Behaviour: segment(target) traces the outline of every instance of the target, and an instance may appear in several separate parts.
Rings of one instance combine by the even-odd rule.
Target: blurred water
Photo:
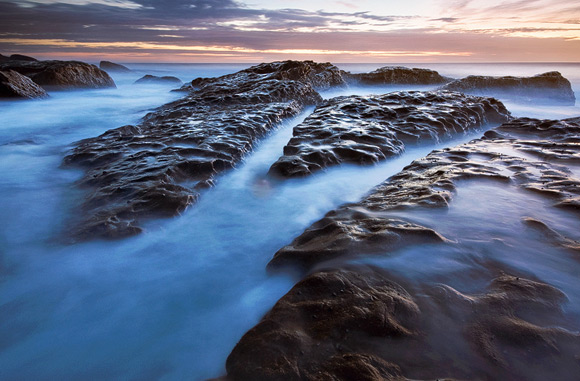
[[[64,246],[54,239],[66,226],[67,219],[76,213],[84,193],[73,186],[79,172],[58,168],[71,143],[122,125],[135,123],[152,108],[178,98],[183,94],[170,92],[169,86],[136,86],[131,83],[145,74],[174,75],[185,81],[198,76],[214,76],[236,71],[249,65],[127,65],[135,71],[127,74],[113,74],[119,89],[52,93],[50,101],[0,102],[0,312],[0,379],[200,379],[223,375],[225,359],[237,341],[295,283],[294,278],[266,275],[265,266],[277,249],[288,243],[314,221],[342,203],[358,200],[372,187],[398,171],[415,158],[426,155],[434,146],[411,149],[399,158],[371,167],[344,166],[304,179],[270,184],[265,176],[269,167],[279,156],[295,125],[305,118],[310,110],[281,126],[259,145],[238,168],[222,175],[215,188],[205,191],[198,203],[176,219],[151,221],[145,233],[137,237],[115,242],[96,242]],[[556,117],[580,115],[576,107],[556,107],[533,107],[534,116]],[[466,65],[439,69],[446,75],[459,76],[468,71],[495,73],[496,67]],[[342,89],[340,94],[382,92],[391,89]],[[567,70],[578,80],[580,66],[564,66],[561,71]],[[452,145],[480,135],[476,133],[445,144]],[[529,67],[533,74],[558,68]],[[438,266],[442,274],[453,267],[444,261]],[[414,254],[420,262],[428,257],[419,251]],[[470,209],[470,195],[465,200],[461,207]],[[458,224],[464,216],[460,215],[449,224]],[[344,69],[356,71],[349,64]]]

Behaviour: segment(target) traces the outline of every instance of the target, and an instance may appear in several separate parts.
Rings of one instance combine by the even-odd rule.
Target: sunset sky
[[[580,62],[580,2],[567,0],[524,0],[508,1],[486,0],[382,0],[350,0],[332,1],[310,0],[69,0],[0,0],[0,54],[24,53],[40,58],[71,58],[95,61],[106,59],[123,62],[258,62],[282,59],[309,59],[338,62]]]

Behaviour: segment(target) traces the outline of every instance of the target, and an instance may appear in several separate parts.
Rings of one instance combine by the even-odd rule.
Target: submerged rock
[[[531,77],[522,77],[506,76],[502,77],[480,76],[471,76],[453,81],[443,86],[441,89],[461,92],[469,94],[513,98],[519,101],[556,103],[568,105],[575,105],[575,96],[569,81],[558,72],[554,71],[541,74]]]
[[[38,61],[16,60],[11,60],[0,63],[0,70],[13,70],[32,79],[37,84],[48,90],[61,90],[81,88],[101,88],[116,87],[114,82],[108,74],[94,65],[76,61]]]
[[[369,73],[357,73],[355,74],[344,72],[343,75],[350,83],[364,85],[436,85],[446,83],[453,80],[447,77],[442,76],[436,71],[428,69],[400,67],[401,66],[386,66]]]
[[[29,78],[14,71],[10,70],[11,71],[0,71],[0,98],[26,98],[30,99],[37,98],[47,98],[48,96],[45,90],[40,87]]]
[[[435,142],[461,134],[488,124],[497,124],[507,121],[510,116],[503,104],[495,99],[469,96],[454,92],[412,92],[395,92],[377,96],[350,96],[334,98],[324,102],[303,122],[293,129],[293,137],[284,148],[284,155],[273,164],[270,170],[271,175],[285,177],[306,176],[318,170],[343,163],[372,164],[402,153],[406,145],[427,142]]]
[[[108,61],[101,61],[99,65],[100,69],[104,70],[108,72],[131,72],[131,69],[127,68],[126,66]]]
[[[162,77],[151,75],[146,75],[141,78],[135,81],[134,84],[163,84],[180,85],[183,83],[179,78],[172,76],[162,76]]]
[[[580,179],[574,178],[564,163],[580,163],[580,146],[577,141],[580,134],[580,117],[560,121],[518,118],[485,133],[483,138],[457,147],[434,151],[424,158],[415,161],[394,176],[375,188],[360,202],[346,205],[328,213],[323,219],[315,223],[289,245],[279,250],[268,265],[272,269],[294,265],[304,271],[312,268],[315,264],[337,258],[373,254],[387,255],[395,249],[419,243],[446,241],[431,227],[423,226],[391,216],[390,211],[415,208],[447,207],[452,198],[458,181],[472,179],[486,179],[508,183],[547,197],[552,200],[554,206],[578,212],[578,204],[572,201],[580,199]],[[507,147],[539,159],[535,161],[505,154]]]
[[[464,294],[446,285],[425,285],[423,290],[393,282],[383,269],[351,266],[346,269],[331,269],[313,273],[301,281],[282,297],[260,323],[245,334],[232,351],[226,362],[227,380],[391,380],[456,378],[461,379],[520,379],[541,380],[548,376],[564,379],[580,370],[576,355],[580,349],[580,335],[551,326],[562,322],[561,305],[567,301],[565,295],[555,288],[544,283],[504,274],[492,280],[486,290],[479,294]],[[526,320],[523,316],[534,316],[535,323]]]
[[[216,175],[235,166],[256,142],[283,120],[299,113],[308,105],[318,104],[322,99],[314,87],[330,84],[322,71],[323,67],[333,72],[339,72],[335,67],[309,62],[286,61],[260,65],[234,74],[208,80],[206,85],[189,93],[186,97],[162,107],[146,116],[140,124],[111,130],[98,137],[81,141],[64,160],[64,164],[83,167],[87,171],[78,184],[91,190],[79,214],[85,218],[77,223],[72,235],[79,239],[100,237],[111,238],[127,236],[141,232],[140,221],[149,217],[172,216],[180,213],[197,199],[200,190],[212,186]]]

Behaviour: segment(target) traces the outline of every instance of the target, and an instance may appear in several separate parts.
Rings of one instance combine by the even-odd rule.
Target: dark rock
[[[162,77],[150,75],[146,75],[136,81],[135,80],[135,84],[163,84],[180,85],[183,83],[179,78],[172,76],[164,76]]]
[[[45,90],[40,87],[29,78],[14,71],[10,70],[11,71],[0,71],[0,98],[46,98],[48,95]]]
[[[509,119],[509,113],[502,103],[492,98],[473,97],[453,92],[395,92],[378,96],[352,96],[335,98],[324,102],[302,123],[294,128],[292,138],[284,148],[284,155],[273,164],[270,170],[271,175],[285,177],[306,176],[318,170],[343,163],[372,164],[402,153],[406,144],[417,144],[423,142],[435,142],[461,134],[488,124],[499,124]]]
[[[508,76],[502,77],[480,76],[469,76],[465,78],[456,80],[445,85],[441,89],[454,91],[458,91],[470,94],[511,98],[518,101],[531,102],[553,102],[566,105],[575,105],[575,96],[571,86],[570,82],[559,73],[554,71],[541,74],[531,77],[518,77]]]
[[[209,80],[205,86],[191,92],[182,99],[164,106],[146,116],[138,126],[127,126],[109,131],[98,137],[81,141],[64,160],[64,164],[83,167],[87,172],[78,184],[92,190],[81,209],[82,220],[75,224],[74,236],[79,239],[99,237],[113,238],[139,233],[139,222],[146,218],[177,215],[197,199],[199,191],[213,185],[216,175],[235,166],[260,138],[286,118],[296,115],[308,105],[315,104],[323,100],[312,86],[323,83],[323,73],[313,74],[321,65],[308,62],[300,63],[291,61],[287,63],[263,64],[237,73]],[[276,69],[280,79],[274,79],[267,72]],[[288,67],[289,73],[280,72]]]
[[[361,372],[354,379],[368,380],[375,379],[396,380],[403,379],[397,367],[371,355],[351,351],[355,348],[353,339],[360,335],[380,338],[387,341],[417,336],[416,324],[420,310],[409,294],[401,287],[375,272],[360,273],[344,270],[315,273],[300,282],[273,307],[257,326],[245,334],[225,362],[229,380],[326,380],[349,379],[338,376],[353,374],[354,370]],[[371,375],[381,375],[372,379]]]
[[[580,370],[576,356],[580,347],[580,335],[558,328],[551,328],[562,323],[562,306],[567,300],[562,292],[544,283],[504,274],[492,280],[484,292],[477,294],[464,294],[446,285],[425,285],[417,289],[413,286],[393,282],[383,270],[358,266],[350,266],[346,269],[323,270],[307,276],[282,297],[260,323],[245,334],[232,351],[226,362],[227,380],[431,380],[449,377],[460,379],[513,379],[542,380],[551,375],[558,379],[569,379]],[[534,316],[533,324],[522,316]]]
[[[94,65],[76,61],[19,61],[11,60],[6,62],[0,63],[0,70],[13,70],[31,78],[37,84],[48,90],[63,90],[81,88],[100,88],[115,87],[115,83],[108,74]]]
[[[0,55],[0,63],[5,62],[10,60],[10,58],[1,54]]]
[[[126,66],[108,61],[101,61],[99,65],[100,69],[104,70],[108,72],[131,72],[131,69],[127,68]]]
[[[580,200],[580,183],[562,163],[580,163],[580,146],[577,142],[580,131],[580,118],[557,121],[519,118],[485,133],[484,138],[450,149],[436,150],[424,158],[415,161],[400,172],[372,190],[369,195],[358,203],[346,205],[328,213],[323,219],[315,223],[289,245],[279,250],[268,265],[271,270],[292,265],[305,271],[317,263],[340,257],[380,253],[384,255],[398,248],[418,243],[446,241],[430,227],[425,227],[390,216],[387,212],[413,208],[436,208],[447,207],[454,193],[457,181],[478,178],[509,183],[551,199],[556,207],[577,211],[578,205],[569,200]],[[536,157],[542,161],[528,160],[503,153],[506,146]]]
[[[336,67],[329,63],[318,63],[311,61],[282,61],[280,62],[264,63],[241,71],[237,73],[217,78],[196,78],[191,83],[191,89],[200,89],[208,85],[217,85],[213,87],[218,87],[220,83],[236,83],[236,86],[243,87],[247,83],[279,81],[295,81],[307,83],[318,90],[327,89],[331,87],[345,85],[346,83],[341,71]]]
[[[446,83],[453,80],[447,77],[441,76],[438,72],[428,69],[386,66],[369,73],[362,73],[352,74],[344,71],[343,76],[351,83],[365,85],[436,85]]]
[[[24,55],[16,54],[12,54],[9,59],[12,60],[20,61],[24,61],[37,62],[38,60],[32,57]]]

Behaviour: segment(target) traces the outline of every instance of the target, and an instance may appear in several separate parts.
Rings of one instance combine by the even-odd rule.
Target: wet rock
[[[411,68],[396,66],[386,66],[369,73],[360,73],[354,74],[346,72],[342,74],[350,83],[364,85],[425,85],[433,85],[444,84],[453,80],[447,77],[442,76],[437,72],[433,70],[417,68]]]
[[[358,352],[356,340],[360,335],[380,338],[388,341],[417,336],[416,325],[419,309],[409,294],[397,284],[389,281],[379,273],[370,271],[362,273],[345,270],[315,273],[300,282],[273,307],[257,326],[245,334],[226,361],[227,378],[233,380],[305,380],[342,379],[341,375],[352,374],[356,370],[362,378],[357,377],[353,379],[379,379],[393,380],[402,379],[398,368],[374,356]],[[372,378],[374,374],[382,377]]]
[[[435,142],[461,134],[488,124],[498,124],[509,120],[509,113],[500,102],[492,98],[473,97],[453,92],[412,92],[395,92],[378,96],[351,96],[334,98],[324,102],[302,123],[294,128],[292,138],[284,148],[284,155],[273,164],[270,170],[270,174],[281,177],[306,176],[318,170],[343,163],[372,164],[402,153],[406,145],[427,142]]]
[[[126,66],[108,61],[101,61],[99,65],[100,69],[104,70],[108,72],[131,72],[131,69],[127,68]]]
[[[441,88],[445,90],[458,91],[470,94],[512,98],[519,101],[530,102],[535,102],[540,101],[549,103],[553,102],[568,105],[575,105],[575,96],[571,86],[570,82],[559,73],[554,71],[541,74],[531,77],[520,77],[508,76],[502,77],[480,76],[469,76],[465,78],[456,80],[447,84]]]
[[[162,77],[151,75],[146,75],[141,78],[135,81],[134,84],[163,84],[180,85],[183,83],[179,78],[172,76],[162,76]]]
[[[315,70],[320,64],[290,62],[259,65],[241,72],[210,80],[210,84],[188,93],[186,97],[162,107],[146,116],[139,125],[110,130],[98,137],[81,141],[64,160],[65,165],[83,167],[86,172],[79,184],[89,192],[79,214],[85,218],[75,222],[72,236],[78,239],[123,237],[139,233],[141,221],[148,218],[173,216],[180,213],[197,199],[200,190],[213,186],[216,175],[235,166],[260,138],[273,129],[284,119],[297,115],[304,107],[321,102],[321,97],[312,86],[322,83]],[[273,79],[269,69],[276,68],[279,79]],[[285,66],[291,73],[281,73]],[[300,77],[294,71],[305,74]]]
[[[196,78],[191,83],[191,88],[195,89],[199,89],[212,84],[214,89],[221,87],[223,83],[235,84],[240,87],[249,86],[257,82],[286,81],[295,81],[308,84],[316,89],[321,90],[336,86],[346,85],[346,82],[341,71],[335,66],[329,63],[318,63],[311,61],[282,61],[278,62],[266,63],[257,65],[234,74],[224,76],[217,78]]]
[[[568,301],[561,291],[544,283],[515,276],[502,274],[492,280],[488,287],[479,294],[464,294],[445,284],[412,286],[393,282],[383,269],[350,265],[348,268],[323,270],[309,275],[290,290],[257,325],[245,334],[232,351],[226,362],[227,380],[408,380],[452,378],[457,379],[512,379],[543,380],[552,373],[557,379],[568,379],[580,369],[580,365],[575,357],[580,347],[580,335],[552,326],[563,323],[562,305]]]
[[[550,227],[544,222],[534,218],[530,217],[525,217],[522,221],[526,226],[539,232],[550,242],[555,245],[562,247],[571,251],[577,254],[580,254],[580,242],[571,239],[564,236]]]
[[[434,151],[426,157],[416,160],[400,172],[375,188],[358,203],[345,205],[329,213],[321,220],[315,223],[289,245],[279,250],[268,265],[271,270],[292,266],[304,271],[321,262],[336,258],[378,253],[385,255],[399,248],[420,243],[445,241],[432,227],[419,225],[391,216],[393,211],[416,208],[446,208],[452,200],[458,181],[474,179],[486,179],[516,186],[543,196],[552,201],[554,206],[577,211],[580,194],[580,179],[574,177],[565,164],[579,162],[580,146],[576,141],[580,135],[580,119],[546,120],[518,118],[485,133],[483,138],[452,148]],[[504,153],[508,148],[539,160],[534,160]],[[392,236],[390,229],[397,227],[397,235]]]
[[[37,61],[15,60],[11,60],[0,63],[0,70],[13,70],[32,79],[35,83],[48,90],[63,90],[81,88],[101,88],[116,87],[114,82],[108,74],[94,65],[76,61]]]
[[[29,78],[11,70],[9,71],[0,71],[0,98],[26,98],[30,99],[37,98],[47,98],[48,96],[45,90],[40,87]]]

